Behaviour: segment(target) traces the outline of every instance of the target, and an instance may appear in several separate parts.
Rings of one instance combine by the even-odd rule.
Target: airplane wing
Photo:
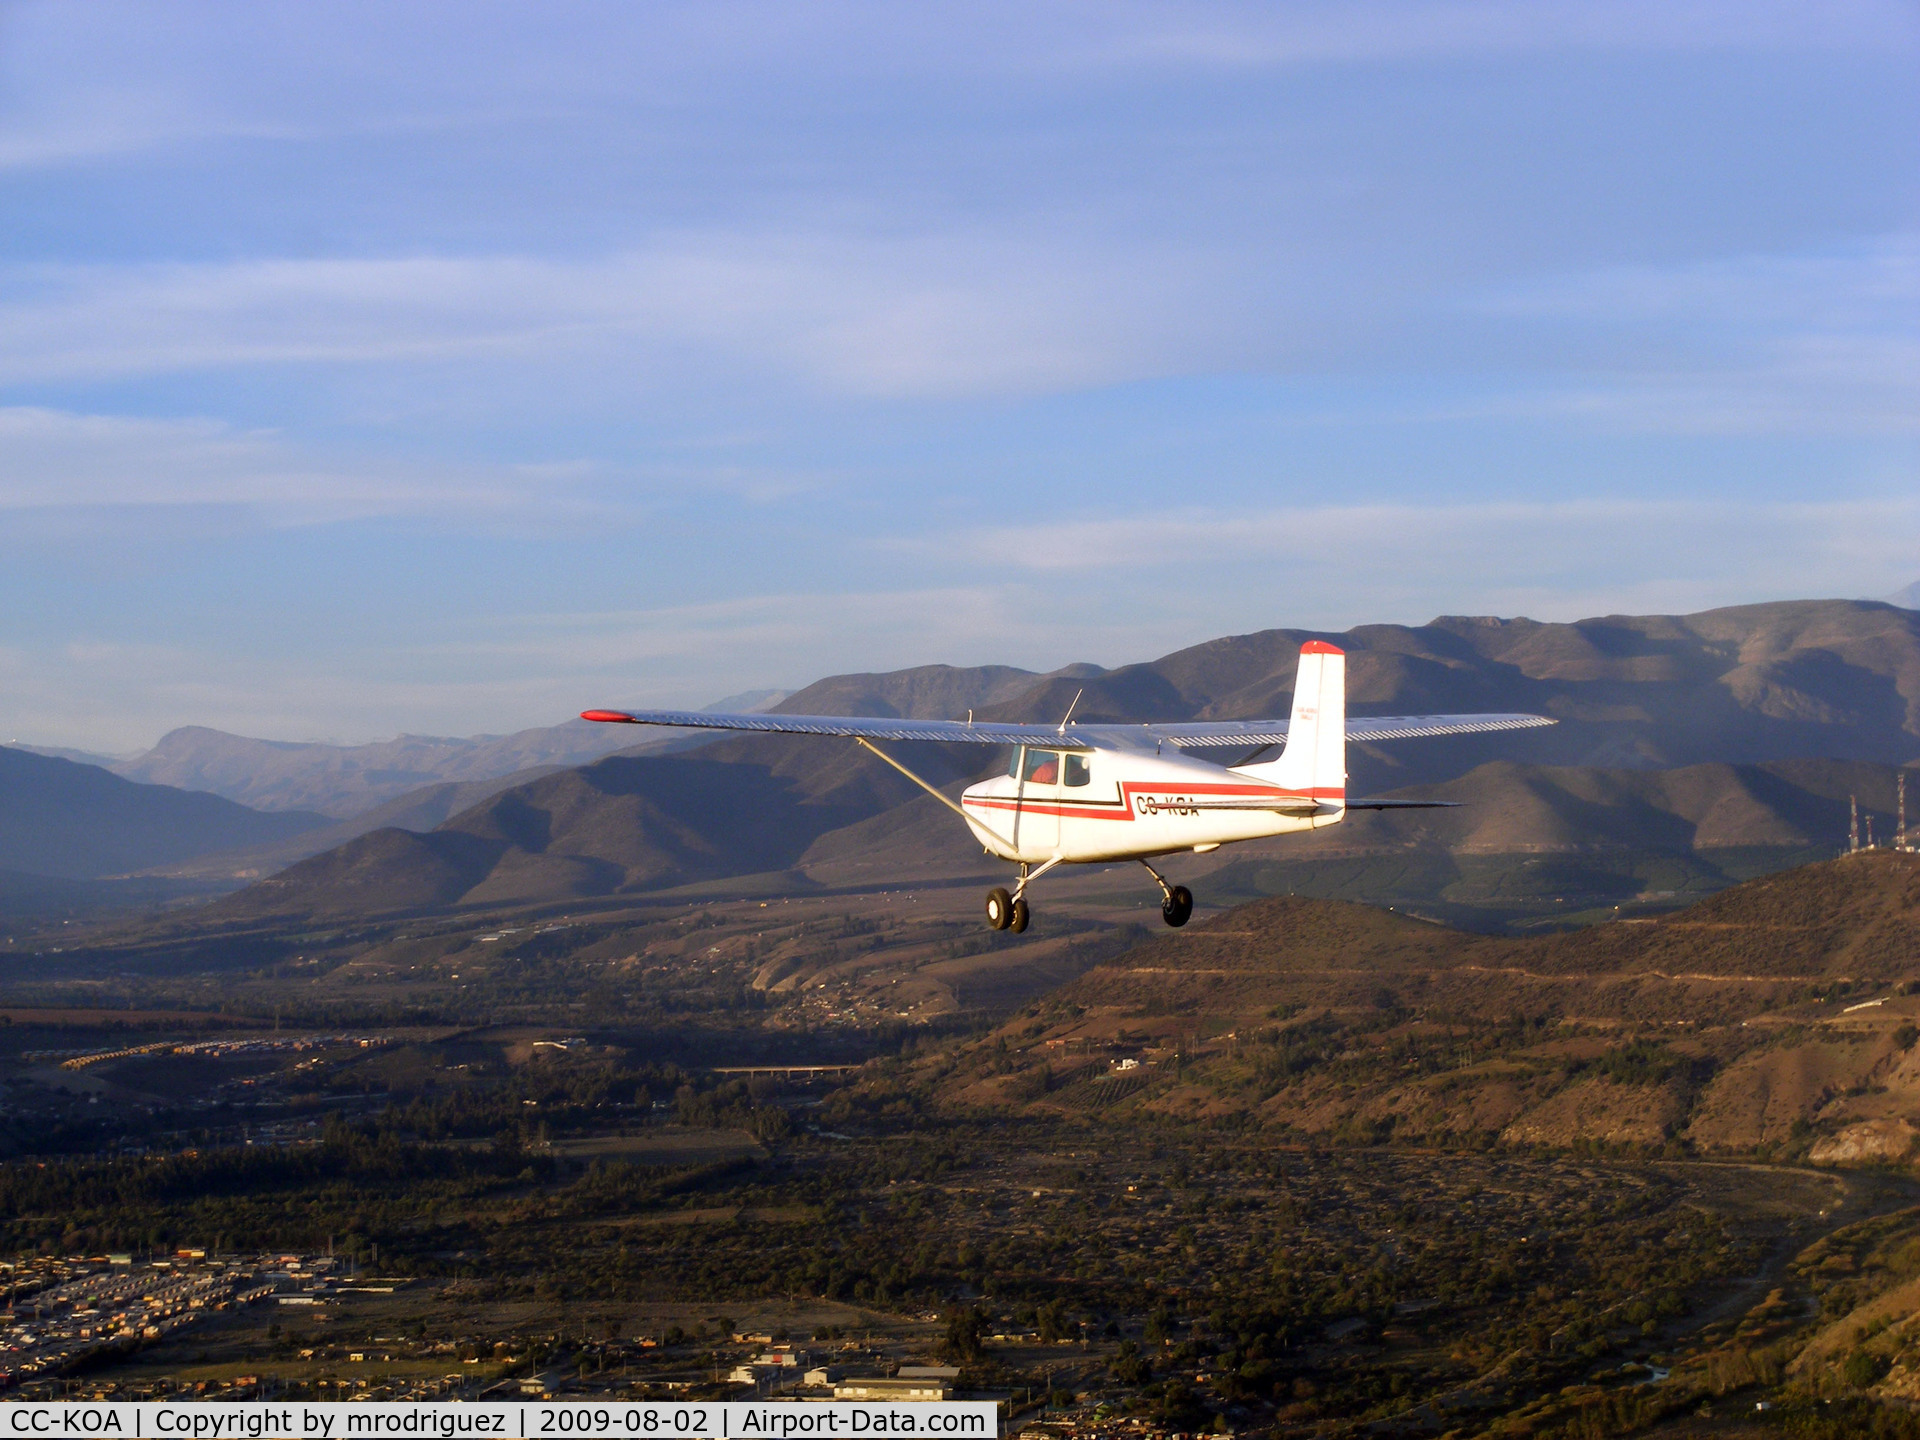
[[[1221,721],[1123,725],[1100,723],[1062,727],[1045,724],[770,714],[733,714],[706,712],[588,710],[580,717],[592,721],[769,733],[784,733],[907,741],[1044,746],[1057,749],[1095,749],[1090,737],[1105,735],[1135,746],[1145,737],[1186,749],[1284,744],[1288,721]],[[1501,731],[1556,724],[1548,717],[1517,713],[1348,718],[1345,737],[1352,742]]]
[[[1361,742],[1500,731],[1546,726],[1558,723],[1547,717],[1521,713],[1492,713],[1423,716],[1347,717],[1345,724],[1346,740]],[[1231,746],[1237,747],[1284,743],[1290,723],[1286,720],[1187,722],[1151,725],[1151,732],[1182,749]]]
[[[1092,749],[1084,736],[1076,737],[1071,726],[1063,733],[1056,725],[860,717],[833,717],[779,714],[733,714],[702,712],[588,710],[580,718],[592,721],[740,731],[851,737],[904,741],[926,741],[1010,745],[1028,744],[1058,749]]]

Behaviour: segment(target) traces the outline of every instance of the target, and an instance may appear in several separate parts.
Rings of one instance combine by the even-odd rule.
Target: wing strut
[[[952,810],[971,826],[976,826],[987,833],[1009,850],[1014,849],[1012,843],[1006,840],[990,827],[967,813],[963,808],[940,790],[916,774],[872,743],[865,736],[855,736],[856,744],[868,750]]]

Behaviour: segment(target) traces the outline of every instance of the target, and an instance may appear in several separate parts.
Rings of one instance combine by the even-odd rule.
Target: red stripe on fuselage
[[[1248,797],[1287,799],[1344,800],[1345,787],[1311,787],[1300,790],[1278,790],[1273,787],[1223,784],[1203,784],[1176,787],[1123,784],[1120,802],[1085,802],[1077,806],[1065,801],[1047,802],[1036,799],[980,796],[962,796],[962,804],[993,810],[1063,817],[1132,822],[1137,818],[1134,800],[1138,797],[1169,800],[1193,796]]]

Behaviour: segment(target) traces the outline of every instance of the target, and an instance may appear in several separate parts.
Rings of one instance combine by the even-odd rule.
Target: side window
[[[1079,753],[1066,753],[1063,757],[1063,785],[1070,787],[1087,786],[1090,782],[1090,766],[1086,756]]]
[[[1054,785],[1059,783],[1059,753],[1046,750],[1027,749],[1024,778],[1028,783],[1038,785]]]
[[[1022,760],[1025,753],[1024,747],[1016,747],[1012,750],[1007,773],[1010,778],[1019,779],[1022,771]]]

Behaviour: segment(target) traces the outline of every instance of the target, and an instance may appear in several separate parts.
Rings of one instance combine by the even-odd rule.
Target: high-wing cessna
[[[1290,720],[1077,725],[1069,714],[1058,725],[769,714],[588,710],[581,717],[590,721],[850,737],[959,814],[988,852],[1019,867],[1015,889],[992,888],[985,902],[990,927],[1023,931],[1029,922],[1028,890],[1036,879],[1060,864],[1139,860],[1162,889],[1164,922],[1179,927],[1191,916],[1193,898],[1186,886],[1170,884],[1149,860],[1177,853],[1208,853],[1226,843],[1323,828],[1360,809],[1434,808],[1447,802],[1347,798],[1344,743],[1519,729],[1555,723],[1546,717],[1523,714],[1345,718],[1345,653],[1326,642],[1310,641],[1301,648]],[[875,740],[958,742],[1014,747],[1007,773],[966,788],[957,802],[874,745]],[[1189,751],[1251,752],[1231,766],[1199,758]],[[1259,758],[1274,746],[1285,746],[1276,759]]]

